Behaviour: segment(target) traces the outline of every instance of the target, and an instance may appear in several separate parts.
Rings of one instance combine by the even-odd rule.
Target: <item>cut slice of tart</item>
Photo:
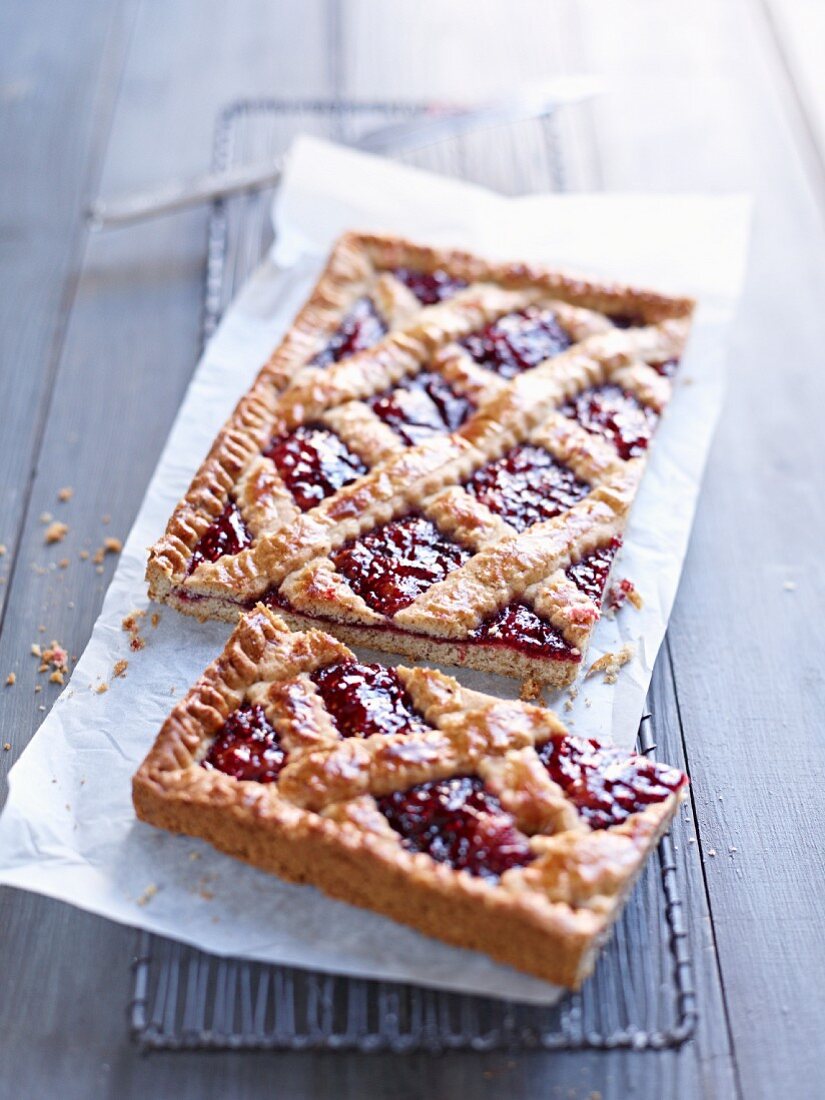
[[[193,616],[233,619],[262,599],[297,627],[320,623],[343,640],[432,660],[485,669],[560,686],[570,683],[579,670],[655,429],[672,391],[672,377],[688,336],[692,301],[522,264],[495,264],[461,252],[423,248],[397,239],[352,234],[340,241],[306,309],[231,418],[150,555],[147,573],[151,596]]]
[[[344,644],[323,632],[293,633],[273,611],[260,604],[242,617],[223,652],[171,713],[133,782],[134,802],[139,818],[162,828],[204,838],[223,851],[293,882],[313,884],[331,896],[385,915],[453,945],[474,949],[526,972],[564,986],[577,987],[592,970],[596,955],[649,853],[671,821],[686,790],[687,778],[675,769],[569,734],[552,712],[526,703],[505,701],[471,691],[438,671],[360,663]]]

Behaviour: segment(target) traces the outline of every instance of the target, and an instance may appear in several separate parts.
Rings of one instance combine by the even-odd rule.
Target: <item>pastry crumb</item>
[[[61,684],[62,685],[65,681],[63,672],[56,668],[49,676],[49,681],[53,683]]]
[[[159,612],[153,612],[151,616],[151,624],[153,628],[157,628],[159,624],[161,617]]]
[[[7,552],[7,548],[5,544],[1,543],[0,544],[0,557],[4,556]]]
[[[84,550],[79,551],[79,558],[82,560],[87,560],[90,556],[90,552],[86,549],[82,549]]]
[[[57,495],[58,500],[61,502],[67,502],[72,498],[74,491],[72,487],[68,486],[59,489]]]
[[[715,848],[710,848],[708,851],[708,856],[710,857],[714,857],[718,854]]]
[[[40,684],[35,684],[34,689],[34,693],[38,693],[42,692],[42,685]]]
[[[785,580],[783,583],[783,589],[790,592],[795,591],[798,587],[796,582],[791,580]]]
[[[42,649],[38,643],[32,643],[30,651],[33,656],[40,658],[42,657]]]
[[[128,661],[124,659],[120,659],[113,665],[113,677],[120,678],[124,676],[128,667]]]
[[[137,904],[141,906],[147,905],[158,892],[158,886],[155,884],[148,885],[137,899]]]
[[[48,545],[63,541],[69,530],[68,524],[59,521],[54,521],[49,524],[44,533],[44,542]]]
[[[96,694],[105,694],[108,690],[108,686],[105,682],[101,682],[93,689]]]
[[[68,568],[70,561],[68,558],[61,558],[58,563],[59,568],[64,569]]]
[[[13,686],[16,682],[16,673],[12,671],[8,675],[5,682],[7,686]]]
[[[605,672],[605,682],[609,684],[616,684],[619,670],[631,660],[635,652],[634,645],[627,643],[615,652],[608,652],[594,662],[587,671],[587,678],[598,672]]]
[[[4,751],[11,751],[12,745],[8,742],[4,742],[3,747]]]
[[[521,683],[520,696],[520,700],[526,702],[531,702],[541,698],[542,688],[542,682],[533,677],[528,677]]]
[[[565,700],[563,705],[566,712],[572,711],[574,705],[572,699]]]
[[[140,633],[141,621],[146,616],[146,612],[141,610],[134,610],[122,619],[122,629],[130,634],[130,646],[133,651],[138,651],[144,648],[146,644],[145,640]]]
[[[197,851],[193,851],[189,853],[188,857],[190,861],[198,861],[201,857],[201,853]]]
[[[113,553],[118,554],[122,552],[123,546],[122,540],[114,537],[108,537],[104,539],[103,548],[105,553]]]
[[[625,602],[629,603],[637,610],[641,610],[644,605],[643,599],[633,583],[628,579],[622,579],[611,586],[606,603],[609,609],[615,612],[621,608]]]
[[[50,512],[45,511],[40,514],[39,520],[42,524],[47,525],[52,521],[53,517]]]
[[[101,520],[102,524],[107,525],[110,523],[111,517],[108,513],[101,516]]]

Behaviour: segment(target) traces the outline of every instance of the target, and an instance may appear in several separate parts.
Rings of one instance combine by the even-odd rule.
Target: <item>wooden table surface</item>
[[[825,15],[818,0],[622,0],[608,5],[589,0],[339,0],[7,0],[0,8],[0,539],[1,679],[14,670],[18,682],[2,690],[3,773],[21,752],[57,695],[55,684],[36,694],[30,642],[55,636],[78,654],[87,640],[115,565],[108,559],[102,576],[77,558],[82,547],[128,531],[196,361],[207,213],[201,210],[104,235],[89,236],[81,213],[89,198],[200,170],[208,158],[215,115],[226,102],[245,96],[471,97],[493,94],[518,79],[585,70],[606,74],[610,94],[575,113],[573,185],[596,189],[750,191],[757,202],[748,280],[731,347],[730,384],[660,672],[672,685],[693,792],[702,872],[688,897],[702,1013],[696,1038],[676,1053],[426,1055],[137,1055],[126,1034],[132,932],[49,900],[8,890],[0,891],[0,1095],[11,1097],[409,1097],[812,1097],[825,1095],[825,976],[823,904],[823,649],[823,473],[825,209]],[[43,512],[70,523],[64,546],[43,546]],[[56,501],[63,485],[75,487],[70,503]]]

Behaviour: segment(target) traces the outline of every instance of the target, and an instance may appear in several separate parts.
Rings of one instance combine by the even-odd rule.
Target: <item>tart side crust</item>
[[[675,814],[683,789],[607,830],[593,831],[579,822],[558,787],[544,778],[545,797],[565,811],[568,824],[558,831],[532,838],[537,857],[525,867],[507,870],[496,884],[406,850],[392,829],[375,829],[359,808],[371,790],[404,789],[423,775],[465,774],[468,769],[492,777],[515,767],[534,739],[562,733],[564,727],[552,713],[529,704],[506,702],[465,689],[449,677],[427,669],[397,671],[433,729],[425,736],[352,738],[292,752],[277,784],[242,781],[199,765],[206,748],[232,712],[251,697],[282,707],[285,688],[313,670],[350,656],[345,646],[319,631],[293,635],[279,617],[261,605],[241,619],[223,652],[169,716],[133,781],[133,799],[139,819],[167,830],[203,838],[222,851],[290,881],[315,885],[333,897],[378,912],[451,944],[483,952],[497,960],[560,985],[576,988],[591,971],[598,951],[650,851]],[[432,765],[418,751],[410,756],[406,746],[432,745]]]

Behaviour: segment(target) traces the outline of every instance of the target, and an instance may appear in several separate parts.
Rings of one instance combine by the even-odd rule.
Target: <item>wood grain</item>
[[[78,653],[91,630],[113,562],[99,575],[76,554],[109,534],[126,534],[196,360],[206,215],[200,211],[85,242],[79,210],[92,193],[146,184],[204,166],[217,109],[241,95],[347,94],[470,97],[490,94],[520,79],[582,69],[606,73],[611,94],[569,115],[564,133],[574,185],[636,190],[752,190],[758,201],[750,274],[733,343],[729,400],[711,461],[668,646],[653,682],[654,707],[675,764],[682,739],[692,780],[697,843],[680,845],[702,1017],[696,1039],[678,1053],[414,1057],[319,1055],[138,1057],[125,1037],[130,931],[34,896],[1,891],[0,1095],[131,1096],[450,1096],[816,1097],[825,1072],[821,932],[823,849],[818,839],[823,811],[823,652],[822,473],[820,450],[823,252],[818,14],[802,1],[627,0],[612,6],[588,0],[522,0],[518,20],[504,0],[439,0],[181,1],[113,4],[14,0],[0,10],[0,140],[3,368],[0,372],[0,541],[9,545],[0,573],[13,569],[0,644],[0,672],[18,671],[18,683],[3,695],[4,772],[36,727],[57,688],[36,695],[28,647],[42,625]],[[39,513],[57,510],[55,492],[74,484],[66,546],[44,549]],[[66,555],[69,569],[48,568]]]
[[[825,265],[822,226],[802,148],[805,140],[758,6],[694,4],[690,27],[674,18],[675,6],[662,4],[649,31],[660,45],[656,59],[635,32],[652,9],[642,3],[623,6],[622,17],[601,7],[588,13],[594,61],[615,79],[614,94],[598,105],[598,132],[606,185],[615,188],[668,187],[680,179],[713,190],[751,189],[757,205],[748,279],[732,346],[729,396],[709,465],[686,568],[669,635],[726,1001],[744,1096],[818,1095],[823,1066],[822,889],[825,855],[815,836],[823,808],[821,717],[825,693],[821,663],[825,634],[821,613],[825,588],[820,549],[825,532],[819,421],[825,390],[819,352],[825,333],[820,307]]]

